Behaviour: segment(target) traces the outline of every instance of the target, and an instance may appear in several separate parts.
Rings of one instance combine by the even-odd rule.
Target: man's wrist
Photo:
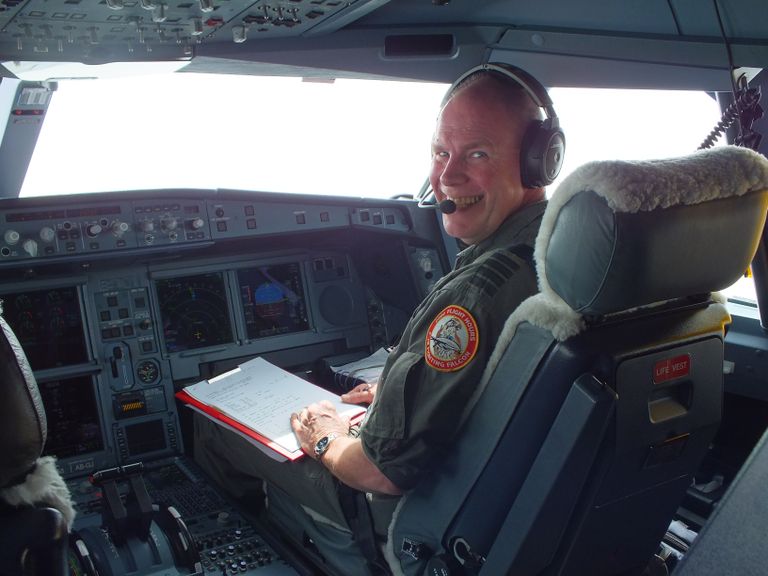
[[[315,443],[314,450],[314,455],[316,460],[322,461],[322,457],[327,451],[333,441],[340,437],[340,435],[334,432],[332,432],[327,435],[322,437]]]

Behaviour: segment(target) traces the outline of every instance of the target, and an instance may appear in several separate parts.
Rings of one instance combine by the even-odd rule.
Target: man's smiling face
[[[521,120],[526,114],[516,114],[508,103],[503,102],[499,91],[494,89],[492,79],[480,79],[471,85],[459,90],[448,102],[441,112],[433,139],[430,182],[439,202],[449,197],[457,206],[455,213],[443,215],[443,223],[447,233],[469,244],[474,244],[490,236],[506,218],[529,201],[529,192],[521,185],[519,164],[520,144],[528,120]]]

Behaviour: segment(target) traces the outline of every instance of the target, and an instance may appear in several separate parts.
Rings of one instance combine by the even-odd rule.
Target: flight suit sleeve
[[[517,256],[504,253],[493,259],[474,275],[431,295],[431,299],[414,314],[394,358],[383,374],[377,395],[360,435],[365,453],[384,475],[403,491],[413,487],[434,462],[449,451],[457,433],[462,416],[480,380],[506,319],[522,301],[537,291],[535,271]],[[506,274],[490,274],[495,270],[499,272],[498,261],[507,262]]]
[[[412,487],[431,462],[447,449],[453,439],[463,411],[481,377],[497,335],[490,317],[490,308],[450,289],[436,295],[431,304],[414,323],[407,349],[400,351],[383,376],[376,400],[360,434],[366,454],[395,485],[404,490]]]

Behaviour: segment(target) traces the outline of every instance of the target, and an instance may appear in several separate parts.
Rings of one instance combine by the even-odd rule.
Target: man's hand
[[[341,395],[342,402],[353,404],[370,404],[373,402],[377,388],[377,383],[370,384],[364,383],[358,385],[348,392]]]
[[[317,404],[313,404],[291,415],[291,426],[304,452],[315,459],[314,448],[318,440],[331,434],[336,434],[337,438],[331,442],[322,458],[322,464],[342,482],[357,490],[395,495],[402,493],[368,458],[364,453],[360,439],[348,437],[349,420],[340,416],[331,403],[324,401]]]
[[[310,405],[299,412],[291,414],[290,422],[295,435],[298,440],[303,451],[311,457],[315,458],[314,447],[320,439],[334,432],[338,437],[347,436],[349,429],[349,419],[341,417],[331,403],[325,400],[319,403]]]

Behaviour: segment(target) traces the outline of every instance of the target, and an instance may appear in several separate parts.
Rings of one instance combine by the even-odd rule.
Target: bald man
[[[446,232],[468,246],[459,253],[454,270],[441,279],[411,317],[396,348],[390,355],[377,385],[361,385],[342,398],[349,402],[373,402],[358,434],[350,434],[349,423],[329,405],[314,404],[291,416],[291,425],[303,449],[311,458],[298,463],[277,463],[266,458],[237,436],[197,416],[196,421],[196,459],[221,483],[240,496],[253,477],[267,480],[271,515],[298,539],[308,534],[332,570],[351,575],[375,572],[349,531],[348,517],[338,499],[339,483],[368,494],[379,538],[384,536],[397,496],[415,486],[443,455],[450,452],[463,411],[478,383],[507,317],[523,300],[537,292],[536,274],[530,257],[546,203],[544,188],[527,188],[521,183],[520,152],[524,132],[533,121],[541,120],[542,112],[519,84],[496,72],[483,70],[471,75],[449,93],[438,117],[432,144],[430,181],[438,202],[450,198],[457,210],[442,216]]]

